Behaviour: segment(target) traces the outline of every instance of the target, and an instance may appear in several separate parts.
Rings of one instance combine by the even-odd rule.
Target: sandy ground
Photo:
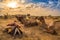
[[[15,20],[17,19],[14,18],[12,19],[0,19],[0,40],[60,40],[60,34],[56,35],[49,34],[45,32],[43,32],[40,28],[40,26],[32,27],[22,27],[21,29],[23,33],[24,34],[22,38],[15,38],[15,39],[11,36],[9,34],[3,33],[3,31],[7,26],[6,25],[14,21]],[[60,33],[60,30],[57,32]],[[60,23],[59,22],[59,24],[60,24]]]

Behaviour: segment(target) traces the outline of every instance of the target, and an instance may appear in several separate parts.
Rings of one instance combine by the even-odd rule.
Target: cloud
[[[29,8],[33,8],[33,6],[37,7],[36,11],[34,11],[34,13],[32,12],[30,12],[34,14],[34,13],[37,13],[39,15],[41,14],[41,15],[49,15],[50,14],[50,15],[55,15],[56,16],[57,15],[57,16],[60,16],[60,1],[51,1],[51,0],[48,1],[48,3],[45,2],[37,2],[37,3],[31,2],[32,0],[29,2],[27,0],[28,4],[31,4],[32,3],[32,5],[34,5]],[[37,11],[38,9],[39,11]],[[39,7],[41,7],[39,8]],[[29,7],[29,6],[28,6]],[[39,9],[40,9],[40,10]],[[31,11],[31,10],[30,10]]]
[[[57,2],[57,1],[51,1],[51,0],[48,1],[47,2],[42,1],[42,2],[40,1],[40,2],[36,2],[35,1],[34,2],[32,0],[22,0],[21,2],[22,2],[22,4],[20,4],[20,9],[18,9],[18,11],[14,11],[14,13],[20,13],[20,12],[23,13],[23,14],[30,13],[31,15],[38,15],[39,17],[40,15],[45,15],[46,16],[46,15],[59,15],[60,16],[60,2]],[[20,11],[21,9],[22,11]],[[22,8],[21,7],[22,7]],[[17,9],[16,10],[17,10]],[[36,14],[37,13],[37,14]]]
[[[58,9],[59,11],[60,7],[59,8],[60,4],[59,5],[60,2],[58,4],[58,0],[24,0],[28,3],[32,3],[38,5],[39,7],[43,7],[47,8],[45,7],[53,9]]]

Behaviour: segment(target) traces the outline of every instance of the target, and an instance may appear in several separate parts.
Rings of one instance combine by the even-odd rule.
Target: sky
[[[28,3],[26,4],[31,3],[32,3],[36,4],[40,6],[47,7],[60,10],[60,1],[58,0],[22,0],[26,2],[24,3]],[[0,0],[1,3],[3,0]]]
[[[32,10],[27,9],[32,13],[33,13],[34,16],[34,13],[39,13],[38,14],[39,16],[40,13],[46,15],[47,14],[59,15],[60,17],[60,0],[22,0],[22,2],[24,2],[23,5],[26,4],[25,6],[22,7],[25,7],[27,4],[29,8],[29,6],[31,6],[30,9],[32,8]],[[35,6],[38,7],[34,9],[31,5],[32,3],[34,7]],[[28,10],[24,9],[25,10],[24,13]],[[3,0],[0,0],[1,3]],[[0,6],[1,7],[1,4]],[[21,6],[21,5],[20,4],[20,6]],[[40,7],[40,8],[39,9],[39,7]],[[0,9],[1,9],[2,8],[0,8]],[[20,10],[21,10],[21,9],[20,8]],[[38,10],[39,10],[39,11],[38,12]],[[29,12],[28,11],[28,13],[29,13]],[[44,14],[44,13],[45,13],[46,14]],[[20,1],[21,1],[21,0],[20,0]],[[35,14],[35,15],[36,15],[36,14]]]
[[[42,6],[43,4],[43,7],[47,7],[60,10],[60,1],[58,0],[27,0],[27,3],[34,3]]]
[[[60,16],[60,0],[26,0],[27,5],[28,3],[32,3],[38,5],[40,8],[42,8],[42,10],[45,10],[45,12],[44,11],[42,11],[44,13],[49,11],[49,13],[52,13],[53,15],[59,15]],[[41,11],[41,10],[40,11]]]

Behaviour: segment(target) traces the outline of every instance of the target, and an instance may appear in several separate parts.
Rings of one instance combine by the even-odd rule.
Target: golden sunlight
[[[8,7],[13,8],[17,8],[18,6],[17,2],[9,2],[7,5]]]

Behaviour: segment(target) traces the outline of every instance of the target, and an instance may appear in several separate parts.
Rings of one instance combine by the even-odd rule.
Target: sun
[[[8,7],[13,8],[17,8],[18,7],[17,2],[9,2],[7,5]]]

